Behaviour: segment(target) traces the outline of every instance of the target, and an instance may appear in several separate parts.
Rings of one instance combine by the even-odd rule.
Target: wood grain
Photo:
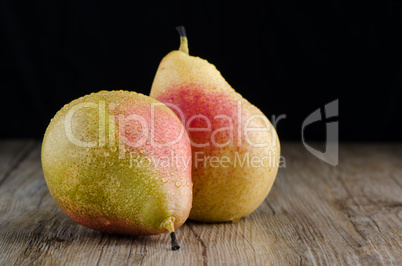
[[[203,224],[189,221],[176,231],[182,248],[178,251],[169,250],[169,234],[149,237],[133,237],[103,234],[83,227],[75,223],[62,213],[49,194],[43,175],[40,162],[40,143],[32,140],[0,140],[0,265],[129,265],[134,264],[171,265],[320,265],[324,264],[347,265],[402,265],[402,144],[342,144],[340,148],[340,163],[335,168],[314,157],[300,143],[286,143],[282,144],[286,167],[280,169],[277,179],[271,192],[263,204],[252,214],[236,223]]]

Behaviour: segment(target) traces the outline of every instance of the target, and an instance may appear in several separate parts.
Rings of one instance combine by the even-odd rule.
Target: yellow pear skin
[[[182,124],[175,114],[163,104],[147,96],[133,92],[121,91],[101,91],[77,99],[66,105],[57,113],[48,126],[43,140],[41,157],[43,171],[49,191],[60,208],[73,220],[89,228],[109,233],[133,235],[149,235],[170,232],[172,239],[172,249],[179,249],[174,231],[184,223],[188,217],[192,202],[191,159],[187,165],[185,159],[191,157],[191,147]],[[182,159],[179,163],[168,161],[172,156]]]
[[[234,90],[222,76],[215,66],[203,59],[189,55],[187,40],[183,27],[178,27],[181,38],[181,45],[179,50],[172,51],[163,58],[156,73],[152,86],[150,96],[164,103],[173,110],[182,121],[188,132],[192,147],[192,157],[193,203],[189,219],[206,222],[213,222],[236,221],[254,211],[266,198],[274,182],[278,170],[280,155],[280,143],[275,129],[263,113]]]

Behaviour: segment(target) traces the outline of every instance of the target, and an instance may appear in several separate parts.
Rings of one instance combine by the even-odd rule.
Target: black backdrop
[[[299,140],[302,122],[309,114],[332,100],[339,99],[339,137],[345,141],[402,141],[402,131],[400,126],[402,110],[400,103],[402,84],[402,5],[395,0],[383,1],[373,4],[363,1],[344,1],[334,0],[317,2],[288,0],[245,2],[241,1],[224,4],[213,1],[176,1],[171,3],[150,1],[139,6],[132,4],[121,4],[111,1],[103,5],[94,0],[70,1],[31,1],[25,4],[10,0],[1,0],[0,5],[0,39],[0,80],[1,100],[0,137],[32,137],[41,138],[50,119],[63,105],[80,96],[103,89],[126,89],[148,94],[158,65],[163,56],[170,51],[178,48],[179,40],[175,27],[184,24],[188,32],[190,53],[206,59],[215,64],[229,83],[246,98],[261,109],[268,117],[286,115],[278,124],[277,130],[282,140]],[[310,126],[306,131],[306,138],[313,140],[325,139],[325,122],[320,122]]]

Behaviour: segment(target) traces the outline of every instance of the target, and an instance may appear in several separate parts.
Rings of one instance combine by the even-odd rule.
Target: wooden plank
[[[237,265],[336,264],[360,265],[375,264],[402,264],[402,144],[341,144],[340,163],[335,168],[309,154],[300,143],[284,143],[282,148],[287,167],[281,169],[271,192],[263,204],[252,214],[236,223],[205,224],[189,221],[176,231],[182,247],[177,253],[169,250],[169,238],[167,234],[149,237],[136,237],[109,235],[85,228],[75,223],[62,213],[49,194],[40,165],[40,142],[26,141],[0,141],[0,265],[26,264],[55,265],[128,265],[132,264],[225,265]]]
[[[35,144],[34,140],[21,140],[13,139],[15,140],[0,141],[0,186],[4,182],[14,169],[19,166],[19,165],[25,158],[29,152],[31,152]]]

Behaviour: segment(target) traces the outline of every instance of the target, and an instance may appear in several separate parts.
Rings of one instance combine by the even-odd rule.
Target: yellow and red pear
[[[188,217],[192,203],[191,160],[191,148],[183,126],[175,114],[163,104],[147,96],[133,92],[121,91],[101,91],[77,99],[64,106],[51,121],[44,136],[41,155],[43,171],[49,191],[60,208],[73,220],[89,228],[109,233],[136,235],[149,235],[170,232],[172,237],[172,249],[180,248],[176,242],[174,230],[183,224]]]
[[[209,222],[236,221],[252,212],[264,201],[270,190],[277,174],[280,155],[280,143],[275,129],[263,113],[234,90],[222,76],[215,66],[203,59],[189,55],[187,40],[183,27],[178,27],[181,38],[180,49],[167,54],[160,63],[152,85],[150,96],[166,104],[175,112],[185,125],[191,139],[193,163],[192,169],[193,191],[193,206],[190,213],[190,219]]]

